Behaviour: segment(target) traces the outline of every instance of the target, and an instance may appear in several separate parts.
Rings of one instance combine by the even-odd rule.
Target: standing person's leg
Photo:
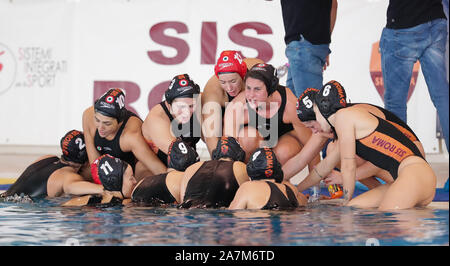
[[[287,71],[286,87],[290,89],[295,95],[296,93],[294,88],[294,84],[292,78],[292,73],[293,69],[289,64],[288,73]],[[285,52],[287,56],[287,49],[289,48],[286,48],[286,51]]]
[[[448,36],[447,34],[446,49],[445,57],[446,59],[446,64],[447,82],[449,79],[449,45]],[[449,18],[450,20],[449,13],[449,0],[443,0],[442,2],[444,10],[445,15],[446,13],[447,21],[447,32],[449,32]],[[449,181],[450,179],[448,178],[444,186],[444,190],[449,191]],[[447,147],[447,151],[449,151],[448,148],[448,142],[446,143]]]
[[[445,14],[447,18],[446,24],[447,22],[447,32],[449,32],[449,18],[450,20],[449,13],[449,0],[443,0],[442,2]],[[445,57],[446,59],[446,65],[447,77],[447,81],[449,78],[449,45],[448,36],[447,34],[446,49]]]
[[[310,87],[320,89],[323,84],[323,78],[322,71],[326,58],[330,52],[329,45],[314,45],[303,38],[299,41],[293,41],[288,44],[285,52],[289,62],[289,68],[286,86],[292,90],[297,97],[301,95],[305,89]]]
[[[411,79],[413,67],[418,58],[418,51],[416,44],[415,35],[418,34],[413,28],[395,30],[384,28],[382,34],[380,42],[381,62],[384,86],[384,104],[386,109],[392,112],[405,122],[407,122],[407,97]]]
[[[437,110],[447,148],[449,151],[449,84],[447,78],[445,53],[447,38],[447,27],[446,20],[441,19],[430,22],[430,27],[428,32],[429,44],[419,59],[431,99]]]

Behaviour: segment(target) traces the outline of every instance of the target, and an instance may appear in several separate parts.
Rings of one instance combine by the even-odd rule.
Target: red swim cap
[[[245,76],[247,71],[247,66],[242,57],[241,54],[236,51],[232,50],[226,50],[221,53],[217,62],[214,69],[215,70],[215,74],[218,78],[218,74],[224,72],[233,72],[238,73],[241,77],[243,80]]]

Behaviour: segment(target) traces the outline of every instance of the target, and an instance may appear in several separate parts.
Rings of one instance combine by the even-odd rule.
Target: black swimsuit
[[[34,163],[27,167],[14,184],[12,184],[8,190],[2,194],[2,197],[11,196],[15,194],[19,195],[22,193],[32,198],[43,197],[47,196],[47,182],[51,174],[52,174],[57,170],[69,165],[62,163],[58,157],[54,156],[39,161]]]
[[[187,184],[183,202],[180,206],[182,208],[188,208],[192,207],[203,208],[213,208],[228,207],[232,201],[239,187],[239,185],[234,174],[233,167],[234,162],[232,161],[210,160],[212,161],[205,161],[192,177]]]
[[[379,106],[367,103],[354,103],[352,104],[348,104],[349,107],[352,106],[360,104],[367,104],[372,106],[378,109],[384,114],[385,118],[384,120],[385,120],[393,125],[398,129],[412,141],[419,141],[418,137],[416,135],[410,127],[401,119],[393,113]]]
[[[249,120],[247,124],[241,125],[241,129],[247,126],[251,126],[257,129],[265,141],[271,140],[271,133],[275,133],[271,127],[275,125],[278,127],[276,132],[278,133],[278,138],[274,139],[275,143],[267,144],[271,147],[274,146],[277,140],[282,136],[288,132],[294,130],[292,123],[283,123],[283,117],[286,104],[287,100],[286,91],[286,87],[282,86],[278,86],[277,90],[280,94],[282,100],[279,109],[275,115],[270,118],[265,118],[259,115],[254,109],[250,107],[248,101],[246,100],[248,111]]]
[[[137,115],[132,112],[128,110],[127,114],[121,126],[115,136],[113,140],[108,140],[99,136],[98,130],[96,130],[94,138],[94,144],[97,150],[101,155],[108,154],[115,157],[125,161],[132,166],[134,171],[137,160],[132,152],[123,152],[120,146],[120,138],[123,131],[127,122],[130,117],[134,116],[140,119]]]
[[[158,206],[162,204],[172,204],[176,203],[176,199],[173,196],[168,189],[166,184],[166,180],[168,173],[164,173],[159,175],[147,177],[135,188],[131,197],[133,202],[149,204],[153,206]]]
[[[271,192],[270,197],[268,201],[262,208],[263,210],[270,209],[288,209],[297,208],[299,205],[298,201],[294,193],[291,188],[286,185],[284,186],[286,187],[287,199],[286,197],[276,185],[277,184],[267,181],[265,182],[269,185]]]
[[[356,154],[365,160],[369,161],[378,167],[390,172],[395,181],[398,176],[398,168],[401,162],[406,158],[414,155],[423,158],[418,148],[406,135],[390,122],[373,115],[378,119],[378,125],[374,131],[366,137],[356,140]]]

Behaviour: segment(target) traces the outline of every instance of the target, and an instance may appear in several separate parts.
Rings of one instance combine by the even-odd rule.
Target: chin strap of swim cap
[[[238,73],[242,79],[243,81],[247,71],[247,66],[239,52],[232,50],[226,50],[221,53],[217,62],[214,69],[216,77],[221,73]]]

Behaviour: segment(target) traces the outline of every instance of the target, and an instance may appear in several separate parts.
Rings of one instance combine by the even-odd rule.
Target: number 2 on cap
[[[81,138],[77,138],[75,141],[75,144],[78,144],[80,150],[84,149],[86,145],[84,144],[82,139]]]

